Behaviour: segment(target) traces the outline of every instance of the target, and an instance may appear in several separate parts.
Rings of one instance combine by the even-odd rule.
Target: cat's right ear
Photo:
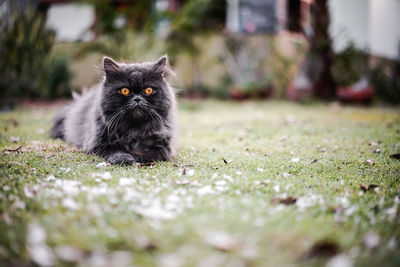
[[[106,57],[104,57],[103,60],[103,65],[104,73],[107,75],[109,75],[113,73],[121,71],[120,67],[119,66],[113,59]]]

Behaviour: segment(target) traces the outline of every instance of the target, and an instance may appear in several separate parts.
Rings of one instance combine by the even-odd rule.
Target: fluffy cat
[[[71,103],[59,111],[54,120],[54,124],[50,131],[50,135],[54,138],[59,138],[78,147],[87,153],[93,153],[103,157],[112,164],[124,164],[141,163],[170,160],[175,152],[176,126],[176,104],[174,91],[169,85],[166,80],[167,75],[172,73],[166,55],[154,62],[149,62],[128,64],[118,63],[107,57],[103,59],[104,78],[102,82],[94,86],[77,98]]]

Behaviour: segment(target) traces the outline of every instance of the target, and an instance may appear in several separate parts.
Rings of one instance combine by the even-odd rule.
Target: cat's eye
[[[123,95],[128,95],[130,92],[131,91],[127,88],[121,88],[120,91]]]
[[[148,87],[145,89],[145,92],[147,95],[151,95],[153,92],[153,88],[152,87]]]

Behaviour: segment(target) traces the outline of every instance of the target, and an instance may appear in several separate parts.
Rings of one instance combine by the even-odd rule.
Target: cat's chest
[[[127,132],[124,134],[117,137],[118,141],[120,145],[124,147],[127,151],[136,151],[140,149],[145,149],[150,147],[162,145],[161,146],[167,145],[168,141],[168,137],[163,133],[159,133],[155,132],[151,133],[138,133],[140,134]]]

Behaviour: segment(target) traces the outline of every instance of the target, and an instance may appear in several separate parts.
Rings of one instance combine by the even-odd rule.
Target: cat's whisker
[[[110,137],[111,135],[111,130],[114,128],[116,128],[116,121],[120,115],[124,112],[125,106],[119,110],[112,115],[106,126],[107,132],[108,142],[111,143]]]

